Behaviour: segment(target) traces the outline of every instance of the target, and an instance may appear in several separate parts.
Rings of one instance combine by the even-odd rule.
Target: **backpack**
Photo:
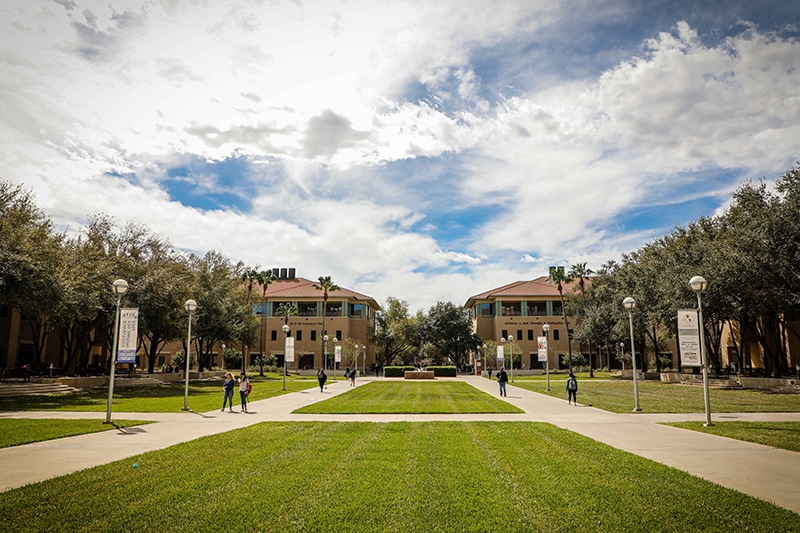
[[[572,391],[576,391],[577,389],[577,383],[575,378],[569,378],[568,383],[568,390]]]
[[[246,394],[249,395],[251,393],[252,389],[252,384],[251,384],[248,379],[247,388]]]

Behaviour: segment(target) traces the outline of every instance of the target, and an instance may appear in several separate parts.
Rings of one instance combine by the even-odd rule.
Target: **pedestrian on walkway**
[[[574,399],[575,406],[577,404],[576,394],[578,389],[577,381],[573,373],[569,373],[569,377],[566,384],[566,389],[568,393],[568,402],[570,405]]]
[[[327,379],[327,375],[325,373],[324,368],[319,368],[317,376],[321,392],[323,392],[324,385]]]
[[[508,377],[504,369],[501,369],[497,375],[497,380],[499,384],[500,388],[500,397],[507,397],[506,384],[508,380]]]
[[[243,370],[240,374],[238,382],[241,401],[242,411],[244,412],[248,412],[247,407],[247,402],[249,394],[252,389],[249,379]]]
[[[488,371],[488,376],[491,381],[492,378],[492,371],[491,367]]]
[[[354,368],[350,371],[350,375],[349,375],[351,382],[351,386],[353,387],[355,386],[356,372],[356,368]]]
[[[232,412],[234,383],[235,384],[233,377],[231,373],[227,373],[223,386],[224,396],[223,408],[221,409],[224,413],[224,410],[227,403],[229,406],[230,412]]]

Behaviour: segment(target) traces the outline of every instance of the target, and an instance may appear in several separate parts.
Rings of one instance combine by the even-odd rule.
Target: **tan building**
[[[550,324],[549,341],[549,361],[551,370],[565,367],[559,364],[561,356],[569,352],[567,327],[565,326],[562,305],[556,285],[546,281],[545,276],[529,281],[519,281],[478,294],[469,298],[464,306],[472,312],[474,330],[483,340],[491,340],[499,344],[502,338],[513,336],[514,342],[522,351],[520,366],[524,369],[530,368],[535,369],[543,368],[544,363],[538,362],[538,350],[537,337],[544,335],[541,327],[545,324]],[[564,294],[571,292],[577,283],[562,284]],[[575,317],[567,317],[570,329],[575,325]],[[573,342],[572,352],[582,351],[578,343]],[[588,349],[584,352],[588,357]],[[586,284],[592,283],[586,279]],[[597,361],[595,354],[595,366]]]

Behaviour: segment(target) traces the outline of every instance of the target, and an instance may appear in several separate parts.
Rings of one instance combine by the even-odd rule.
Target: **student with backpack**
[[[248,397],[252,389],[252,385],[246,375],[245,372],[241,372],[238,382],[239,382],[239,388],[240,396],[241,400],[242,412],[248,412],[247,407],[247,403]]]
[[[577,406],[576,394],[578,389],[577,381],[573,373],[570,373],[567,381],[566,388],[568,395],[568,403],[572,403],[573,400]]]
[[[319,368],[317,376],[321,392],[323,392],[324,386],[327,379],[327,376],[323,368]]]

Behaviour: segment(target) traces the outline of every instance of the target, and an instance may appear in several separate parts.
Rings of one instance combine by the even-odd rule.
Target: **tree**
[[[409,316],[408,305],[406,301],[389,296],[386,301],[383,311],[376,311],[374,315],[374,324],[369,327],[369,341],[375,345],[376,351],[376,361],[382,365],[390,364],[397,359],[401,360],[403,364],[411,364],[420,348],[421,342],[420,334],[421,320],[417,317]]]
[[[277,278],[272,270],[267,270],[253,274],[256,280],[262,288],[262,306],[259,341],[259,354],[264,355],[264,340],[266,333],[265,328],[267,309],[266,294],[270,285],[277,280]],[[263,375],[263,365],[261,365],[261,375]]]
[[[571,266],[568,276],[573,279],[578,279],[578,284],[582,301],[582,311],[586,310],[587,305],[585,289],[585,281],[594,273],[591,269],[587,268],[587,263],[577,263]],[[592,341],[591,337],[588,337],[589,357],[590,378],[593,378]]]
[[[569,324],[567,318],[567,311],[563,294],[563,285],[572,282],[572,278],[566,275],[563,267],[552,268],[546,281],[557,285],[557,290],[558,290],[562,306],[562,310],[568,338],[568,352],[572,352],[571,341],[572,335],[569,334]],[[572,372],[572,359],[568,357],[569,363],[569,371]]]
[[[436,350],[438,359],[437,363],[441,364],[444,358],[449,358],[457,367],[466,365],[470,353],[476,351],[481,344],[481,338],[472,332],[472,320],[469,310],[464,309],[450,302],[440,302],[430,308],[424,320],[421,335],[424,342],[431,344]]]
[[[323,308],[322,313],[323,321],[323,325],[321,337],[322,353],[325,351],[324,340],[325,335],[326,335],[325,320],[327,312],[327,301],[329,292],[339,291],[340,287],[333,283],[330,276],[321,277],[318,278],[318,283],[312,285],[315,289],[323,291]]]
[[[291,316],[298,316],[298,310],[296,306],[292,304],[288,303],[281,303],[278,307],[275,313],[277,317],[278,316],[282,317],[285,325],[288,325],[290,315]]]

